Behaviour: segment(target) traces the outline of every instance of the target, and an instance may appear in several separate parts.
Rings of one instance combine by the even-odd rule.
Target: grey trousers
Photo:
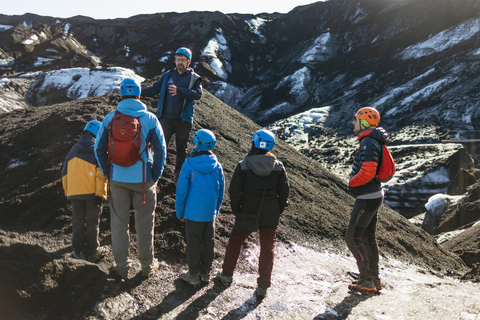
[[[153,261],[154,255],[153,238],[154,240],[154,222],[156,203],[156,183],[152,180],[145,182],[145,204],[142,203],[142,183],[126,183],[111,181],[110,209],[111,213],[112,249],[115,262],[121,272],[128,272],[130,265],[128,260],[130,208],[132,203],[135,211],[135,227],[137,234],[137,238],[138,256],[143,270],[148,272]]]
[[[185,230],[187,246],[187,259],[189,268],[189,272],[193,275],[200,273],[204,274],[210,272],[214,256],[214,239],[215,221],[205,222],[198,222],[189,220],[185,220]]]
[[[95,200],[71,200],[72,210],[72,243],[75,253],[79,254],[83,253],[87,256],[95,255],[99,244],[98,235],[99,237],[99,225],[101,212],[101,208],[97,205]]]

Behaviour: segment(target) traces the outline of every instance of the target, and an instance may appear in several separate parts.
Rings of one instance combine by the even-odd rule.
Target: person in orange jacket
[[[94,146],[97,133],[101,123],[96,120],[91,120],[85,127],[83,132],[78,141],[70,150],[63,164],[62,173],[62,182],[64,191],[67,198],[71,202],[72,210],[72,245],[74,249],[73,257],[77,259],[86,260],[93,262],[97,262],[102,259],[106,252],[106,249],[99,246],[99,226],[101,211],[101,201],[107,197],[107,184],[106,179],[98,166],[94,151]]]
[[[353,125],[359,146],[354,155],[354,160],[349,182],[349,187],[352,194],[356,199],[345,235],[347,246],[355,258],[359,269],[359,279],[348,286],[350,290],[355,291],[375,292],[381,290],[382,286],[379,277],[379,269],[378,264],[379,258],[378,247],[375,236],[378,210],[383,201],[384,193],[381,182],[375,179],[378,168],[380,164],[383,146],[388,143],[388,134],[383,128],[379,127],[380,113],[373,107],[363,107],[357,111]],[[366,245],[362,239],[366,238],[369,241]]]

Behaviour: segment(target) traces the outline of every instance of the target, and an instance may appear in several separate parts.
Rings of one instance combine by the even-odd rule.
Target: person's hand
[[[181,222],[185,222],[186,220],[185,216],[184,218],[180,219]]]
[[[174,84],[170,84],[172,85],[169,85],[169,91],[172,96],[178,95],[177,94],[177,88]]]

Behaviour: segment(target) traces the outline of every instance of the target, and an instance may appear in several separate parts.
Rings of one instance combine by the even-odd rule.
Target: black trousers
[[[205,222],[198,222],[189,220],[185,220],[185,231],[187,246],[187,259],[189,268],[189,272],[193,275],[200,273],[205,274],[210,272],[214,256],[214,239],[215,221]]]
[[[378,210],[383,201],[383,196],[382,198],[372,199],[357,199],[355,202],[345,236],[347,245],[355,258],[360,272],[360,277],[371,279],[371,276],[378,277],[378,267],[379,255],[378,246],[376,240],[376,232],[377,216]],[[368,242],[365,244],[365,240]]]
[[[160,118],[159,120],[163,130],[166,143],[168,148],[170,140],[175,132],[176,138],[176,156],[175,171],[176,173],[180,172],[182,166],[187,156],[187,144],[192,127],[192,124],[181,119],[174,119]]]

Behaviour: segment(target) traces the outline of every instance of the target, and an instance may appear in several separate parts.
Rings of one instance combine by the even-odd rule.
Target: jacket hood
[[[372,138],[380,142],[380,143],[385,145],[389,143],[389,136],[385,129],[381,127],[377,127],[375,128],[362,130],[358,135],[357,140],[361,140],[366,137]]]
[[[261,177],[265,177],[270,175],[274,168],[276,159],[275,157],[267,154],[260,155],[248,155],[244,160],[246,164],[247,168],[251,169],[257,176]]]
[[[79,139],[75,146],[77,150],[78,153],[91,153],[93,149],[95,142],[95,138],[90,134],[82,134]]]
[[[198,156],[188,157],[187,160],[189,165],[196,170],[202,173],[209,173],[216,169],[220,164],[219,163],[216,156],[213,154],[203,154]]]
[[[145,105],[145,104],[140,101],[136,99],[125,99],[121,101],[120,101],[117,107],[117,110],[123,114],[125,114],[134,117],[139,117],[147,113],[147,109]]]

